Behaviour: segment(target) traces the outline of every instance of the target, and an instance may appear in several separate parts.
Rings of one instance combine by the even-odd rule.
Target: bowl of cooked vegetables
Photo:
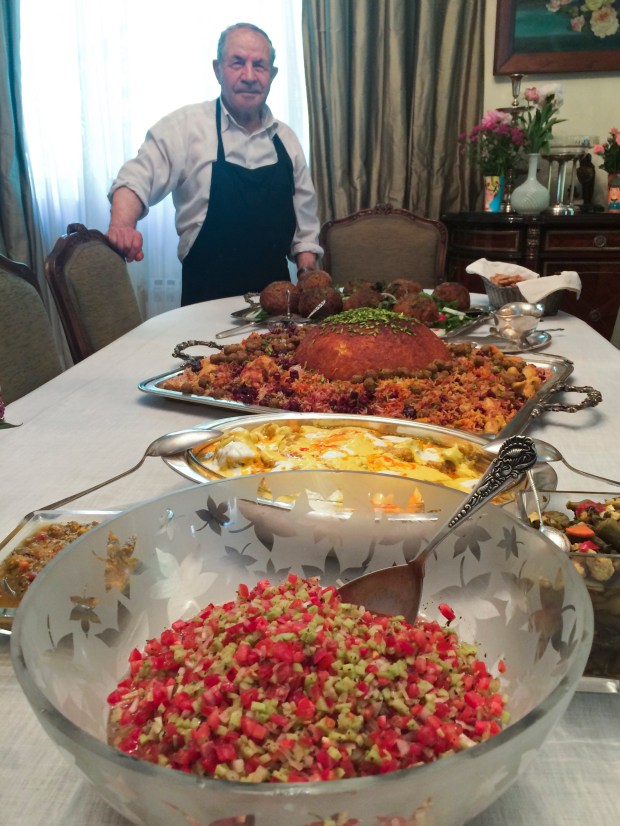
[[[573,565],[583,580],[592,601],[594,612],[594,640],[585,671],[585,676],[606,679],[620,680],[620,493],[545,491],[538,494],[544,524],[559,530],[568,538],[570,545],[568,555]],[[519,507],[522,515],[536,528],[541,524],[532,491],[524,491],[519,494]]]
[[[581,578],[568,557],[541,534],[492,503],[459,525],[427,560],[420,616],[415,624],[342,602],[337,587],[361,574],[413,560],[462,502],[462,493],[442,486],[390,475],[363,472],[285,471],[222,480],[181,490],[137,506],[92,529],[59,553],[36,577],[17,610],[11,646],[16,676],[46,732],[116,810],[133,823],[154,826],[210,825],[297,826],[332,823],[366,826],[423,819],[426,824],[464,824],[491,804],[523,771],[568,705],[584,667],[592,638],[592,605]]]

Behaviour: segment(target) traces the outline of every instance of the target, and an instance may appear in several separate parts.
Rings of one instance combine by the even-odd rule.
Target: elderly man
[[[111,218],[107,236],[131,261],[143,259],[142,235],[136,228],[137,221],[147,214],[148,208],[172,192],[179,238],[178,254],[182,264],[182,305],[260,290],[271,281],[288,279],[287,257],[296,261],[298,272],[315,268],[321,249],[318,242],[317,200],[301,145],[290,127],[274,118],[265,102],[278,69],[274,66],[275,52],[267,34],[251,24],[239,23],[226,29],[220,37],[213,68],[221,88],[220,99],[186,106],[163,118],[150,129],[136,157],[124,164],[110,190]]]

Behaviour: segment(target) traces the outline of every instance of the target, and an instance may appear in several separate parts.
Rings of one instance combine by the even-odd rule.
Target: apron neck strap
[[[225,161],[225,156],[222,139],[221,128],[221,119],[222,115],[221,106],[221,98],[218,97],[216,103],[216,119],[217,141],[218,141],[217,148],[217,161]]]

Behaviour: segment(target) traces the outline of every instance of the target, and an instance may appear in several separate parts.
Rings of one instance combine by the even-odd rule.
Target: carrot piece
[[[584,523],[577,523],[577,524],[566,527],[565,530],[566,535],[573,541],[584,541],[596,535],[595,534],[594,530],[588,525]]]

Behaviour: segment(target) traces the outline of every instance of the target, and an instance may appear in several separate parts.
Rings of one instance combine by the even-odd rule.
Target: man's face
[[[272,81],[278,70],[271,66],[269,44],[262,35],[251,30],[241,28],[232,31],[227,38],[222,62],[215,60],[212,65],[221,88],[222,99],[226,107],[240,124],[251,124],[258,119],[260,110],[267,98]]]

